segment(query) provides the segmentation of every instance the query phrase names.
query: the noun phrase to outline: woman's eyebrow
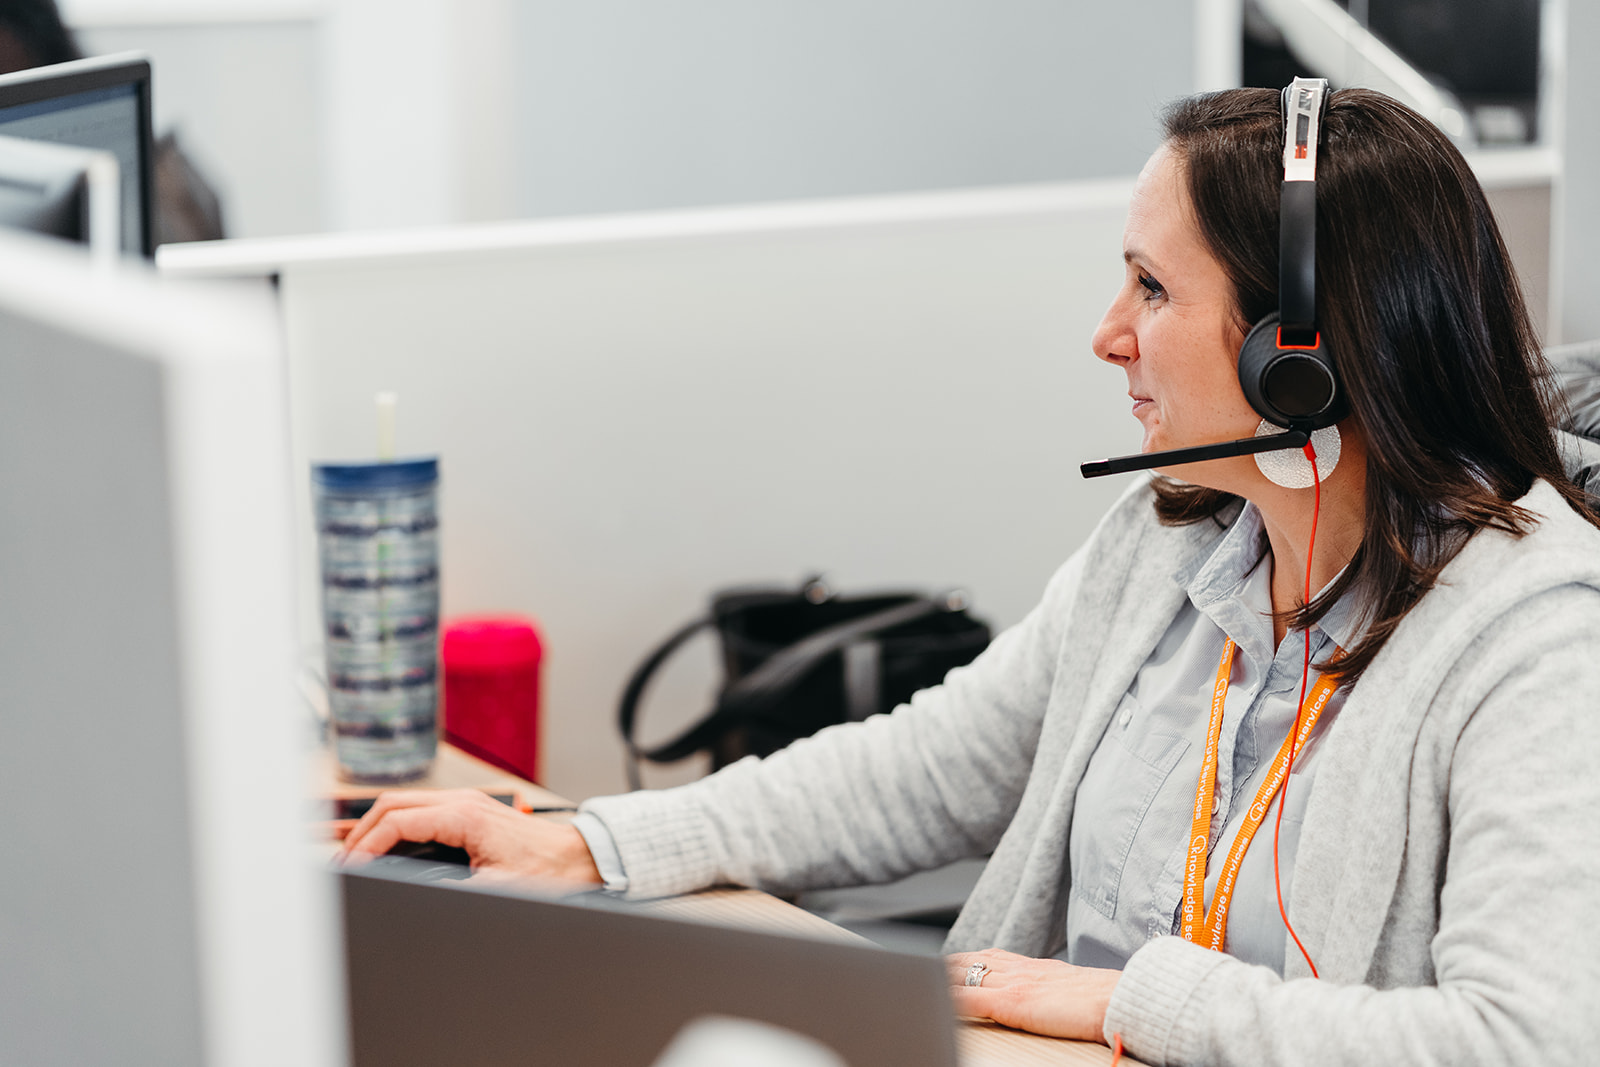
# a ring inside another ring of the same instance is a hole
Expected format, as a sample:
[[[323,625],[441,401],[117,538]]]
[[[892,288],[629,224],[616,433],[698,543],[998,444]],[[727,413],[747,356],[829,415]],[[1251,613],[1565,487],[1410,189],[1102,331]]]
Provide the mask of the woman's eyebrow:
[[[1142,265],[1154,271],[1159,270],[1147,254],[1138,248],[1124,249],[1123,258],[1128,265]]]

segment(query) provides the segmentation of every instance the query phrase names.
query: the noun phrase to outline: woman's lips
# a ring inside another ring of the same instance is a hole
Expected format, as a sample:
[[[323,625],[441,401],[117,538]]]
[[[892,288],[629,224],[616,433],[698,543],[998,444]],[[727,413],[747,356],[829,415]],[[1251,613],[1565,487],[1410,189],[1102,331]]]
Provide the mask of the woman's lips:
[[[1130,394],[1133,403],[1132,412],[1137,415],[1140,412],[1141,408],[1151,403],[1151,398],[1134,395]]]

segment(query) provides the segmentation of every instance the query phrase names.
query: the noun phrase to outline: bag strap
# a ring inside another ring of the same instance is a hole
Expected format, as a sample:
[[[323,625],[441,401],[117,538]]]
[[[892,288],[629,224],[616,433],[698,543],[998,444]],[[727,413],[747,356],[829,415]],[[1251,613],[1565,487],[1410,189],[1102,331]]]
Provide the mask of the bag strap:
[[[638,765],[641,758],[654,759],[661,746],[642,752],[634,738],[638,705],[646,685],[653,675],[675,651],[702,629],[714,624],[714,617],[709,615],[688,623],[672,634],[643,661],[628,681],[620,701],[618,712],[618,727],[626,748],[626,770],[630,790],[642,789]],[[708,721],[711,715],[707,715],[701,722]]]
[[[638,669],[625,688],[619,710],[619,726],[628,752],[627,772],[631,789],[640,789],[638,762],[642,758],[657,762],[674,762],[706,747],[730,718],[755,718],[801,680],[825,657],[855,642],[951,607],[947,601],[918,597],[907,602],[821,630],[775,654],[755,670],[725,687],[714,708],[673,740],[641,751],[634,738],[638,703],[648,679],[677,648],[714,619],[710,617],[698,619],[671,635]]]

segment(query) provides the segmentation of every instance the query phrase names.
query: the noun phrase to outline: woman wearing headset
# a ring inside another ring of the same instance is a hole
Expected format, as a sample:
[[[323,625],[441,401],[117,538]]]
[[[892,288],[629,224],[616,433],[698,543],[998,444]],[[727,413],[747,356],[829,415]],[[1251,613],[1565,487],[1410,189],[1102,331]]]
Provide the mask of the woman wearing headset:
[[[1148,1063],[1578,1063],[1600,1044],[1600,926],[1589,913],[1600,861],[1600,532],[1586,498],[1564,475],[1552,431],[1556,411],[1508,257],[1480,188],[1457,151],[1427,121],[1377,93],[1345,89],[1316,112],[1316,337],[1282,339],[1289,346],[1321,341],[1340,379],[1309,451],[1211,459],[1135,483],[1051,582],[1040,605],[974,663],[890,715],[825,731],[762,762],[744,761],[689,787],[588,801],[577,829],[535,822],[476,796],[390,794],[352,834],[356,851],[382,851],[401,838],[462,844],[479,866],[574,877],[646,897],[731,881],[780,891],[887,880],[967,856],[994,853],[948,940],[958,1010],[1038,1032],[1117,1041]],[[1094,337],[1095,355],[1124,371],[1147,453],[1251,437],[1264,421],[1240,387],[1239,350],[1252,325],[1279,308],[1280,189],[1297,135],[1275,92],[1240,89],[1181,101],[1166,116],[1166,141],[1139,176],[1125,232],[1125,280]]]

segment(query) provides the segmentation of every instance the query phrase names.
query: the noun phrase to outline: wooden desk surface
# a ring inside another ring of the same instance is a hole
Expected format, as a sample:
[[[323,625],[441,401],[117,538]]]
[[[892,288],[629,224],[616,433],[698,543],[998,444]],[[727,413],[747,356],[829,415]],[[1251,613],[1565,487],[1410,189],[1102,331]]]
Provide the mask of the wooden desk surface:
[[[754,889],[721,888],[644,903],[643,909],[665,916],[848,941],[865,939],[800,908]],[[962,1020],[957,1029],[957,1050],[964,1067],[1086,1067],[1111,1063],[1111,1051],[1102,1045],[1041,1036],[1013,1030],[984,1021]],[[484,762],[441,741],[439,755],[429,775],[403,788],[472,788],[515,794],[521,803],[531,806],[558,806],[569,803],[552,792]],[[322,751],[313,768],[313,784],[322,797],[357,797],[373,795],[377,788],[339,781],[331,752]],[[1142,1066],[1125,1056],[1122,1063],[1132,1067]]]
[[[441,740],[438,749],[438,755],[428,775],[416,780],[392,787],[350,783],[339,778],[335,759],[331,750],[325,747],[315,754],[312,772],[312,787],[319,796],[340,798],[372,796],[386,788],[411,788],[434,789],[475,788],[491,792],[512,793],[529,806],[555,806],[570,803],[549,790],[485,762]]]

